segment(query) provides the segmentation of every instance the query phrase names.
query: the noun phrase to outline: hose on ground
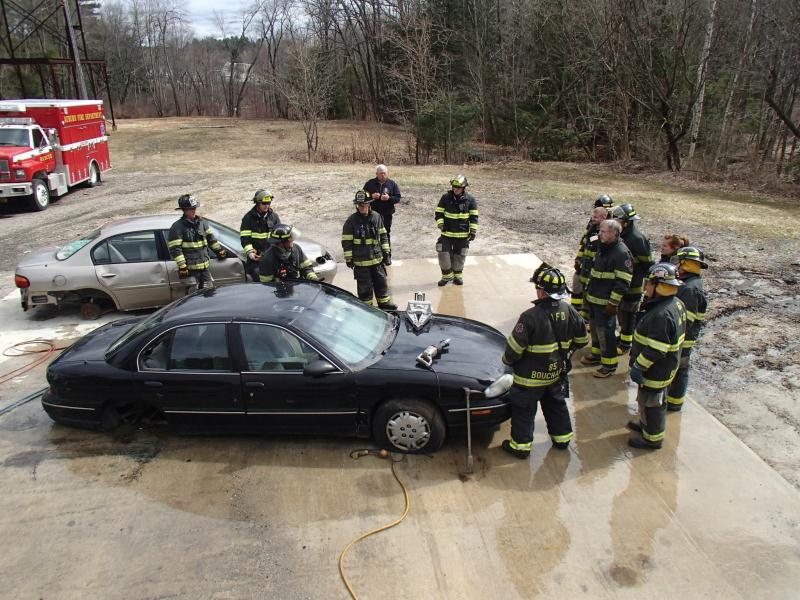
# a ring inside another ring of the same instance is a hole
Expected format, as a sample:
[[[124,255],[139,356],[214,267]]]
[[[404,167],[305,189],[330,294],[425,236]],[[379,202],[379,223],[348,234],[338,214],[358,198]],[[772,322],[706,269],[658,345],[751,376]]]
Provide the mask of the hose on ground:
[[[394,478],[400,486],[404,494],[405,504],[405,508],[401,516],[392,522],[379,527],[362,534],[350,542],[343,550],[340,555],[339,562],[339,573],[350,595],[353,600],[358,600],[358,597],[352,587],[344,571],[344,563],[346,555],[355,544],[368,537],[396,526],[404,520],[410,511],[410,496],[406,487],[397,474],[395,468],[396,463],[403,461],[405,457],[395,460],[387,450],[358,449],[351,452],[349,457],[356,459],[366,456],[374,456],[384,459],[388,458],[391,462],[391,470]]]
[[[17,357],[32,354],[38,354],[40,355],[25,365],[0,376],[0,385],[31,370],[48,360],[54,352],[65,350],[67,346],[60,347],[56,346],[56,341],[47,339],[34,339],[17,343],[3,350],[2,355],[9,357]],[[29,346],[44,346],[44,348],[26,348]]]

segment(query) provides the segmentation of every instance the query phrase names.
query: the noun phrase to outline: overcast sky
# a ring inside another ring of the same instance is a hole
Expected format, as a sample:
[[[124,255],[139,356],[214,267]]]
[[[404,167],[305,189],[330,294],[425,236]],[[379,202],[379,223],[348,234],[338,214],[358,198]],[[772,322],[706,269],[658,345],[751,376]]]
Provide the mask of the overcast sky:
[[[219,0],[185,0],[186,9],[193,28],[197,37],[203,37],[208,35],[219,36],[220,32],[213,16],[214,11],[221,12],[226,15],[228,34],[239,34],[240,21],[238,15],[241,11],[241,7],[246,3],[238,0],[230,0],[226,2],[219,2]]]

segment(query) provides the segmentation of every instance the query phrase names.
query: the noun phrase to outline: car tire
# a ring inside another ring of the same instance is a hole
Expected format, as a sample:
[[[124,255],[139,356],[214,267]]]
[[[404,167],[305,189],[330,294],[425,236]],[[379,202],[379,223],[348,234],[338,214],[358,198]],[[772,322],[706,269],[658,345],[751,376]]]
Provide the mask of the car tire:
[[[379,406],[374,416],[373,425],[373,437],[378,445],[390,451],[411,454],[431,454],[440,449],[446,437],[446,429],[442,415],[435,407],[424,401],[411,399],[401,400],[388,400]]]
[[[42,211],[46,209],[50,202],[50,192],[45,182],[40,179],[32,179],[32,193],[29,199],[29,204],[32,209],[36,211]]]
[[[96,163],[92,162],[90,168],[90,173],[89,178],[86,182],[87,187],[95,187],[100,184],[101,178],[99,170]]]

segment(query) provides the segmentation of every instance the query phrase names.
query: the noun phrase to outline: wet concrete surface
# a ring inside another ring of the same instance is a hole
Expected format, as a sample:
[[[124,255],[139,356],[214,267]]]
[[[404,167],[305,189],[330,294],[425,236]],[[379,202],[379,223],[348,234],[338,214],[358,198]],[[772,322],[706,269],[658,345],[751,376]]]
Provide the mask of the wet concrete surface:
[[[587,369],[576,367],[572,379],[575,442],[567,452],[551,450],[542,416],[537,417],[534,453],[529,461],[520,461],[499,450],[509,426],[476,437],[474,476],[459,475],[465,464],[466,442],[453,438],[434,456],[405,457],[396,470],[411,492],[411,513],[401,525],[355,546],[346,559],[347,574],[361,598],[611,598],[670,597],[795,598],[800,575],[800,494],[691,399],[682,413],[669,415],[665,448],[652,454],[628,449],[625,423],[635,410],[634,391],[623,373],[606,380],[594,380]],[[352,461],[349,451],[371,445],[367,440],[290,437],[178,437],[159,424],[102,434],[54,425],[35,401],[0,417],[0,519],[2,596],[62,598],[347,598],[336,567],[340,550],[360,533],[391,521],[403,511],[403,497],[386,461],[370,457]],[[480,319],[507,333],[533,293],[528,279],[537,261],[532,255],[469,258],[463,287],[436,288],[436,261],[397,261],[390,271],[392,296],[401,307],[418,291],[426,292],[436,311]],[[15,394],[45,385],[35,373],[16,384]],[[355,289],[345,269],[337,283]]]

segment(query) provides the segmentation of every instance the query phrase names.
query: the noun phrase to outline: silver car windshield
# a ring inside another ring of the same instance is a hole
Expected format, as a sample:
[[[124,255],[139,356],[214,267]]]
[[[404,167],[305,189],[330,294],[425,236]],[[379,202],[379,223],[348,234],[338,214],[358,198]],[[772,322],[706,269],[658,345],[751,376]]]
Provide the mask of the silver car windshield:
[[[242,252],[240,233],[225,225],[209,219],[205,219],[211,227],[215,235],[222,245],[227,247],[237,252]]]
[[[356,368],[382,352],[393,341],[394,325],[394,318],[383,311],[366,305],[349,295],[331,292],[318,294],[309,307],[297,316],[293,324],[303,331],[324,343],[328,349],[351,367]]]
[[[108,348],[105,355],[107,359],[115,352],[126,344],[131,340],[159,326],[171,307],[171,304],[152,314],[127,331],[125,334],[111,344]]]
[[[100,236],[100,230],[98,229],[81,238],[81,239],[70,242],[61,248],[56,254],[56,259],[60,261],[66,260],[68,258],[95,239]]]

